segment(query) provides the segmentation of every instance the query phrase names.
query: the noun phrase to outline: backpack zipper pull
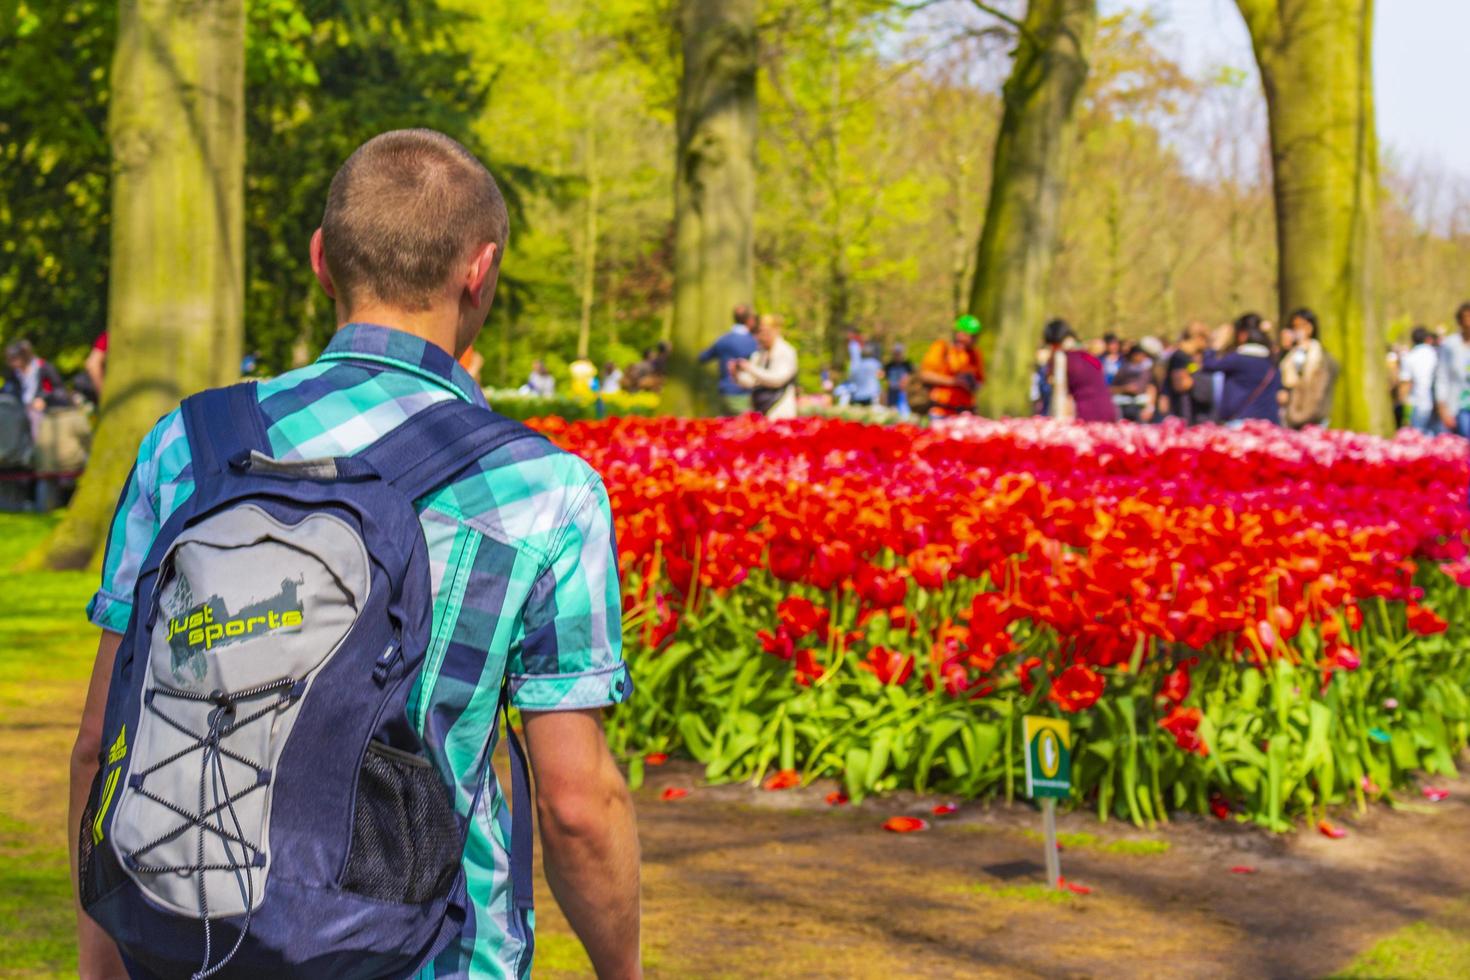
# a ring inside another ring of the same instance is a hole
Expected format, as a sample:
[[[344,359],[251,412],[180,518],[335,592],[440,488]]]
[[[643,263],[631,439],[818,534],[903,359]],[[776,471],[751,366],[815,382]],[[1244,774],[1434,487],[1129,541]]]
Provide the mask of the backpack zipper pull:
[[[375,662],[372,673],[373,680],[380,686],[384,685],[395,663],[401,659],[402,649],[400,640],[395,636]]]

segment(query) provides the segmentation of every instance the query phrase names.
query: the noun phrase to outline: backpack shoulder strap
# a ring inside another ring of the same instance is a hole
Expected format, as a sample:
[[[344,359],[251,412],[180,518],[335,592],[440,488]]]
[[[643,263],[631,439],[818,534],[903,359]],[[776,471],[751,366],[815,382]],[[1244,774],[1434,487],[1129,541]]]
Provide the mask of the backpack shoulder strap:
[[[419,411],[360,453],[358,458],[369,464],[383,479],[393,485],[412,501],[446,484],[485,455],[509,443],[525,438],[545,438],[524,425],[485,408],[452,398]]]
[[[186,398],[180,405],[195,471],[220,472],[228,469],[232,462],[247,457],[254,451],[270,454],[270,445],[263,417],[260,411],[256,391],[256,383],[252,381],[223,388],[210,389]]]

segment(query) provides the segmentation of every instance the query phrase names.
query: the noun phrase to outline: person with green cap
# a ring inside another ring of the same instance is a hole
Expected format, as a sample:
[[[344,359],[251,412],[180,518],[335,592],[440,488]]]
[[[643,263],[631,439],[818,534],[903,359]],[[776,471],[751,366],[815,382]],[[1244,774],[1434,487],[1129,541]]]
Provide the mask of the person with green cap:
[[[977,346],[977,338],[981,328],[980,321],[973,315],[965,314],[956,318],[952,339],[939,339],[932,344],[921,361],[918,374],[919,381],[928,388],[930,417],[942,417],[974,411],[974,396],[985,379],[983,358]]]

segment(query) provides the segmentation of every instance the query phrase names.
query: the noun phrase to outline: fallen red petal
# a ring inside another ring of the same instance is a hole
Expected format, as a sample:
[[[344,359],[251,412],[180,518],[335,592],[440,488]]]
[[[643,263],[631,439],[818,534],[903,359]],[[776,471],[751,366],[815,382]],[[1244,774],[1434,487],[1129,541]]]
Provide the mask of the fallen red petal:
[[[1421,793],[1423,797],[1431,802],[1440,802],[1448,798],[1450,794],[1448,790],[1443,788],[1426,786],[1421,789]]]
[[[665,753],[652,753],[644,757],[645,764],[651,766],[660,766],[665,764],[668,760],[669,756]]]
[[[1326,820],[1321,820],[1317,826],[1320,833],[1331,839],[1341,839],[1347,836],[1346,831],[1333,825]]]
[[[689,796],[689,790],[684,788],[672,787],[668,787],[662,793],[660,798],[664,801],[673,801]]]
[[[772,791],[784,790],[801,785],[801,775],[794,769],[785,769],[777,772],[766,779],[762,785],[765,790]]]
[[[927,830],[929,825],[926,821],[920,818],[908,816],[895,816],[885,821],[882,826],[884,830],[896,833],[906,833]]]
[[[1070,891],[1076,894],[1083,895],[1091,894],[1092,890],[1090,887],[1072,882],[1067,881],[1064,877],[1059,876],[1057,884],[1058,889]]]
[[[1247,875],[1258,873],[1258,868],[1253,866],[1245,865],[1235,865],[1230,868],[1230,872],[1234,874]]]
[[[935,806],[932,811],[934,815],[939,816],[948,815],[957,812],[958,806],[953,803],[943,803]]]
[[[830,806],[838,806],[848,804],[849,798],[846,793],[839,791],[834,791],[827,794],[825,798],[826,803]]]

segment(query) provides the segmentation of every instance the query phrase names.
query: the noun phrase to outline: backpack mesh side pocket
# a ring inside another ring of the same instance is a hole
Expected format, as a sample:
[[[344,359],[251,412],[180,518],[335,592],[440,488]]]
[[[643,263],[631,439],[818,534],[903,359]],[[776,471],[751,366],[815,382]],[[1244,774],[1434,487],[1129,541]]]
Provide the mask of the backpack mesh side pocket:
[[[350,850],[341,886],[348,891],[374,899],[416,904],[444,896],[452,886],[462,857],[462,836],[449,794],[433,765],[420,757],[370,741],[359,776]]]
[[[94,790],[88,797],[81,818],[78,834],[78,889],[79,901],[84,908],[88,908],[95,904],[98,897],[97,883],[93,868],[94,854],[93,823],[95,818]]]

